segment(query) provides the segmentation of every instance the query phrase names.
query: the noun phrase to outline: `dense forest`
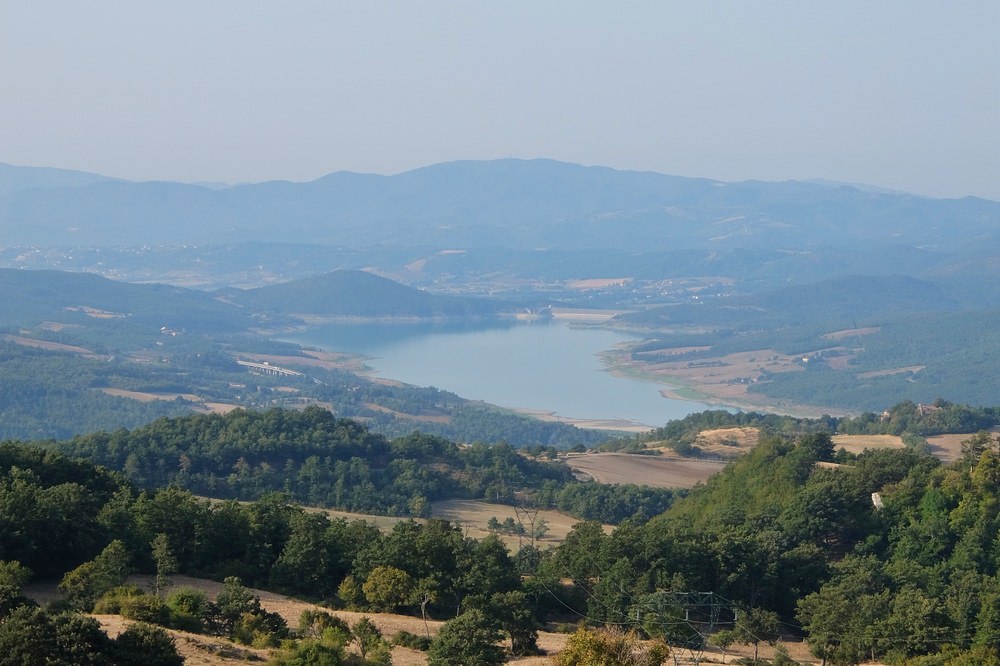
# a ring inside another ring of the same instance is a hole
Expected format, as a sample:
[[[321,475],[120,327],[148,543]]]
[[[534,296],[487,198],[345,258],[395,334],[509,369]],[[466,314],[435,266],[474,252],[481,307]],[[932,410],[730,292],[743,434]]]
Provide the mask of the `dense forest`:
[[[829,433],[768,436],[751,452],[650,520],[626,520],[608,535],[597,522],[579,522],[562,545],[542,551],[528,545],[513,555],[494,537],[475,542],[445,520],[405,521],[386,534],[361,521],[350,522],[297,508],[283,495],[267,494],[250,503],[203,500],[178,487],[140,489],[120,475],[33,445],[8,443],[0,447],[0,558],[9,572],[6,613],[23,613],[16,588],[28,575],[59,578],[71,610],[101,607],[170,626],[191,626],[262,646],[296,633],[264,611],[242,585],[258,585],[349,608],[409,612],[451,621],[431,646],[431,662],[475,634],[487,665],[504,659],[495,642],[506,634],[515,653],[531,653],[536,630],[547,621],[620,626],[691,652],[738,642],[753,644],[805,638],[814,654],[835,665],[874,659],[893,664],[999,664],[1000,562],[1000,439],[984,431],[968,437],[960,460],[947,466],[913,448],[870,451],[857,455],[835,452]],[[267,430],[306,428],[318,440],[336,436],[330,451],[378,456],[388,465],[393,449],[463,460],[459,447],[424,435],[390,443],[349,422],[309,409],[303,415],[278,412],[159,421],[143,434],[158,446],[172,447],[162,460],[181,461],[174,439],[190,441],[192,477],[243,448],[264,460],[280,445],[306,455],[309,447],[299,439],[273,440]],[[216,600],[168,598],[120,586],[127,571],[183,573],[225,580],[227,593]],[[545,476],[546,463],[513,460],[513,450],[468,447],[466,464],[505,465],[513,474]],[[98,457],[129,443],[121,433],[76,439]],[[236,431],[254,434],[245,441],[231,441]],[[21,631],[10,619],[0,627]]]
[[[139,487],[150,489],[172,485],[214,498],[256,500],[276,491],[304,504],[357,512],[420,517],[429,517],[432,502],[446,499],[469,498],[512,504],[525,502],[527,496],[534,506],[558,508],[581,518],[617,523],[627,518],[646,519],[667,509],[677,493],[668,489],[628,486],[605,486],[575,481],[568,467],[555,459],[557,451],[550,447],[533,447],[534,456],[524,455],[507,444],[460,444],[438,437],[417,432],[391,440],[353,420],[338,418],[317,406],[298,411],[274,409],[263,412],[236,410],[224,415],[200,415],[161,419],[131,431],[101,432],[40,445],[118,471]]]

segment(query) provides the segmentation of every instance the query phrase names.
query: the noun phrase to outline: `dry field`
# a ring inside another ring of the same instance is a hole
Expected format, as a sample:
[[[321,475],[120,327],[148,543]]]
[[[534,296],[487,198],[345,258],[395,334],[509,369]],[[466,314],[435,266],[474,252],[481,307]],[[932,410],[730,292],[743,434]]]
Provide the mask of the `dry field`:
[[[889,435],[838,435],[833,438],[835,445],[852,453],[859,453],[866,449],[891,448],[903,448],[904,445],[900,437]],[[931,453],[942,462],[947,463],[952,462],[960,458],[962,454],[962,443],[972,436],[968,434],[945,434],[926,438],[931,448]],[[1000,433],[1000,428],[994,428],[991,432]]]
[[[201,402],[202,398],[198,395],[187,393],[175,393],[171,392],[165,393],[144,392],[112,388],[101,388],[100,391],[106,394],[118,397],[133,399],[140,402],[165,401],[170,401],[178,399],[178,398],[192,402]]]
[[[959,459],[962,455],[962,442],[967,440],[973,435],[967,434],[946,434],[926,438],[931,447],[932,453],[937,457],[944,462],[951,462]],[[990,431],[995,435],[1000,433],[1000,428],[994,428]]]
[[[460,529],[465,536],[476,538],[482,538],[489,534],[487,523],[492,516],[502,523],[508,516],[518,522],[519,518],[514,507],[482,501],[457,499],[432,503],[431,511],[432,517],[447,520]],[[543,519],[547,522],[548,532],[540,539],[535,542],[537,546],[544,548],[560,544],[578,520],[566,514],[552,510],[538,510],[537,519]],[[306,508],[307,511],[324,513],[332,518],[343,518],[349,520],[363,520],[372,524],[384,531],[390,531],[397,524],[411,518],[372,515],[317,508]],[[521,546],[527,543],[526,537],[508,536],[501,535],[501,539],[512,552],[516,552]],[[527,522],[525,515],[522,511],[520,520]],[[605,526],[609,532],[612,526]]]
[[[362,617],[369,617],[387,638],[401,630],[420,635],[435,635],[443,624],[442,620],[429,620],[426,627],[421,618],[403,615],[333,611],[316,605],[262,590],[253,590],[261,599],[262,606],[269,611],[279,613],[293,629],[297,625],[299,617],[304,610],[325,610],[352,624]],[[174,637],[178,649],[189,666],[223,666],[267,659],[271,652],[242,646],[220,638],[168,630]],[[569,635],[542,631],[539,635],[538,645],[547,655],[513,659],[506,663],[514,666],[534,666],[551,665],[553,656],[565,646]],[[394,666],[424,666],[427,662],[426,653],[395,646],[392,656]],[[175,575],[172,579],[173,586],[193,587],[203,591],[213,599],[222,589],[222,585],[216,582]],[[715,663],[731,663],[739,658],[753,655],[751,647],[737,646],[727,651],[725,661],[718,651],[706,651],[704,657]],[[117,616],[96,616],[110,636],[115,636],[128,626],[129,621]],[[784,643],[792,657],[802,663],[818,663],[810,657],[807,647],[801,643]],[[133,576],[130,581],[146,589],[151,585],[151,576]],[[768,658],[773,656],[773,647],[761,645],[761,657]],[[679,663],[693,663],[686,651],[678,650]]]
[[[893,448],[897,449],[905,447],[900,437],[892,435],[834,435],[833,442],[837,448],[841,448],[851,453],[858,454],[867,449],[872,449]]]
[[[482,538],[489,534],[486,525],[492,516],[502,523],[508,517],[524,523],[527,529],[530,521],[521,509],[520,517],[514,507],[474,500],[448,500],[432,504],[432,516],[445,519],[460,527],[465,535],[474,538]],[[578,520],[566,514],[552,510],[538,510],[537,518],[547,521],[548,532],[540,539],[536,541],[536,546],[543,548],[557,545],[562,542]],[[512,553],[529,542],[527,537],[500,536]],[[610,532],[611,526],[605,526],[606,530]]]
[[[41,349],[47,351],[56,351],[77,354],[90,359],[106,359],[106,356],[99,355],[85,348],[54,342],[29,338],[7,334],[3,334],[0,339],[30,348]]]
[[[617,484],[638,484],[664,488],[690,488],[722,470],[726,463],[720,461],[661,456],[641,455],[618,453],[590,453],[586,454],[570,454],[565,460],[575,473],[585,475],[600,483]]]
[[[419,635],[435,635],[443,624],[442,620],[429,620],[426,627],[420,617],[389,614],[334,611],[306,602],[262,590],[254,590],[266,610],[280,614],[292,628],[296,627],[301,613],[307,609],[328,611],[352,624],[362,617],[369,617],[388,639],[401,629]],[[238,645],[224,639],[168,630],[174,637],[178,649],[189,666],[225,666],[260,659],[266,660],[272,651],[255,649]],[[173,576],[172,587],[193,587],[203,591],[213,599],[222,589],[222,583],[183,576]],[[424,666],[427,662],[426,653],[395,646],[392,656],[394,666]],[[566,643],[567,635],[540,631],[539,646],[549,654],[557,653]],[[95,616],[110,635],[115,636],[128,626],[129,621],[117,616]],[[515,666],[538,666],[552,663],[549,656],[514,659],[506,662]],[[151,576],[132,576],[129,581],[148,589],[151,583]]]
[[[611,371],[644,377],[679,387],[661,391],[665,398],[684,399],[806,417],[816,417],[826,414],[835,415],[842,414],[843,410],[820,406],[805,406],[777,400],[748,392],[748,388],[767,373],[801,372],[804,368],[802,357],[782,354],[770,349],[741,352],[694,360],[675,358],[694,348],[670,348],[640,354],[635,360],[627,349],[609,352],[605,355]],[[826,361],[831,364],[846,363],[848,350],[837,347],[845,354]]]
[[[304,356],[292,356],[260,354],[245,352],[240,352],[236,354],[239,358],[260,363],[267,363],[284,367],[292,366],[313,367],[330,370],[343,370],[355,372],[366,370],[362,357],[352,354],[311,350],[303,350]]]
[[[823,338],[833,340],[841,340],[846,338],[857,337],[874,334],[881,331],[881,327],[867,327],[863,328],[847,329],[832,332],[822,335]]]
[[[109,395],[131,399],[143,402],[149,402],[158,400],[171,401],[179,398],[194,403],[191,411],[202,413],[209,413],[224,414],[240,407],[231,403],[205,402],[199,395],[184,393],[162,393],[144,392],[110,388],[103,388],[98,390]]]
[[[759,429],[752,427],[733,427],[707,430],[701,431],[696,438],[695,445],[707,453],[723,456],[729,456],[742,454],[748,452],[758,444],[760,437]]]

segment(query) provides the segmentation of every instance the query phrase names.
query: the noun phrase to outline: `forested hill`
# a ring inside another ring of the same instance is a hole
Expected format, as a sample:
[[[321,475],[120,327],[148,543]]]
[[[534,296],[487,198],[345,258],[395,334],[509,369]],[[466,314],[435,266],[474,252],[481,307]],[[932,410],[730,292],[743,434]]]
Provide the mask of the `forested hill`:
[[[214,294],[162,284],[135,284],[108,279],[94,274],[47,270],[0,269],[0,301],[6,305],[0,317],[0,327],[35,325],[47,319],[79,325],[97,318],[123,320],[130,324],[203,332],[233,331],[248,328],[265,320],[296,314],[356,317],[405,317],[418,318],[488,316],[511,310],[511,305],[499,301],[431,294],[364,271],[336,271],[287,283],[247,290],[227,289]]]
[[[619,528],[610,538],[594,529],[572,533],[553,559],[556,574],[583,582],[585,592],[576,602],[581,613],[599,621],[637,625],[653,635],[666,633],[672,644],[701,645],[703,622],[723,627],[707,638],[710,645],[771,642],[780,634],[804,633],[814,654],[835,665],[873,661],[891,664],[997,664],[1000,635],[1000,580],[997,576],[1000,521],[1000,439],[984,433],[967,440],[963,459],[948,467],[912,450],[878,450],[856,456],[835,452],[829,436],[815,433],[799,440],[769,439],[650,523]],[[707,591],[721,616],[710,616]]]
[[[124,330],[133,325],[145,326],[159,330],[161,326],[203,332],[225,331],[249,327],[254,322],[249,314],[230,304],[224,303],[205,292],[160,284],[135,284],[112,280],[94,274],[47,270],[24,270],[0,269],[0,303],[4,304],[0,317],[0,328],[37,325],[43,321],[48,320],[79,326],[97,320],[120,321]]]
[[[476,499],[515,505],[530,494],[532,504],[540,508],[557,508],[577,517],[615,524],[629,518],[645,520],[665,510],[679,493],[670,489],[641,486],[609,486],[575,480],[569,468],[556,458],[555,449],[534,446],[535,457],[505,444],[459,445],[444,438],[416,433],[390,440],[355,421],[337,417],[317,406],[300,410],[273,409],[263,412],[236,410],[224,415],[199,415],[161,419],[131,431],[99,432],[62,441],[43,442],[38,445],[121,472],[133,483],[148,490],[172,484],[207,497],[255,500],[277,492],[304,504],[365,513],[423,517],[430,516],[432,502],[451,499]]]
[[[566,466],[529,460],[507,445],[461,447],[445,439],[418,434],[390,441],[352,420],[336,418],[327,410],[312,406],[302,411],[273,409],[265,412],[235,410],[225,415],[203,415],[160,419],[136,430],[86,435],[51,445],[62,452],[123,472],[132,481],[148,489],[175,483],[198,494],[219,498],[257,499],[271,492],[287,492],[291,498],[304,503],[360,512],[427,516],[432,501],[459,497],[512,499],[515,491],[538,486],[547,480],[565,483],[573,478]]]
[[[399,318],[466,317],[494,315],[513,306],[494,300],[438,295],[415,289],[365,271],[339,270],[290,282],[247,290],[227,289],[217,293],[226,299],[254,312],[264,312],[281,315],[308,314],[359,317]]]
[[[367,525],[303,511],[273,495],[252,504],[201,501],[175,487],[138,493],[116,476],[29,446],[0,445],[0,572],[5,596],[0,618],[22,602],[16,592],[31,570],[62,579],[70,602],[85,610],[113,607],[136,613],[135,596],[148,608],[162,608],[141,591],[114,590],[132,566],[148,573],[169,571],[223,577],[238,574],[243,580],[361,610],[397,610],[445,619],[472,608],[452,625],[485,627],[486,644],[499,644],[501,628],[517,650],[530,648],[540,623],[579,620],[628,628],[671,644],[679,652],[744,643],[752,645],[803,635],[815,656],[841,666],[871,661],[895,665],[991,666],[1000,662],[1000,438],[983,432],[965,441],[962,458],[947,467],[911,449],[869,451],[859,455],[835,452],[829,435],[816,433],[797,438],[772,437],[661,515],[649,521],[628,521],[609,534],[593,521],[577,524],[562,545],[541,553],[529,545],[512,558],[494,536],[477,543],[444,521],[402,522],[386,535]],[[239,414],[200,430],[198,420],[163,422],[145,434],[164,433],[156,445],[187,438],[195,452],[241,431],[263,441],[262,450],[277,451],[280,443],[268,439],[284,430],[297,435],[285,444],[292,450],[331,438],[352,453],[409,447],[416,460],[435,450],[449,458],[448,447],[419,437],[387,446],[351,426],[313,411],[300,416]],[[175,604],[149,617],[273,644],[287,636],[287,627],[252,605],[226,625],[222,597],[216,607],[202,599],[196,615]],[[127,433],[97,437],[93,450],[129,447]],[[9,635],[18,624],[0,621],[0,639],[18,645]],[[251,600],[233,578],[226,587]],[[237,632],[242,621],[253,622],[253,631]]]

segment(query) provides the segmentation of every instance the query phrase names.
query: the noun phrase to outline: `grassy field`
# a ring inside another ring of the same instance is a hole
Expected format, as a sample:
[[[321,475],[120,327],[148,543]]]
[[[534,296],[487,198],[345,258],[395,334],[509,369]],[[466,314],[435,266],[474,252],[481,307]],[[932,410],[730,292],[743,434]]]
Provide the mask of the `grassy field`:
[[[664,456],[639,455],[619,453],[590,453],[567,456],[566,463],[579,475],[584,475],[600,483],[615,484],[637,484],[663,488],[688,488],[705,481],[724,467],[726,463],[722,461]]]
[[[266,610],[280,614],[293,629],[297,625],[299,617],[304,610],[325,610],[352,624],[362,617],[369,617],[387,638],[401,630],[420,635],[436,635],[444,623],[441,619],[429,620],[426,627],[421,618],[403,615],[341,611],[330,611],[317,605],[261,590],[254,590]],[[223,666],[267,659],[272,652],[242,646],[220,638],[169,630],[187,666]],[[552,664],[552,657],[565,647],[569,634],[540,631],[537,640],[545,655],[513,659],[505,662],[513,666],[540,666]],[[393,666],[423,666],[427,664],[426,653],[395,646],[392,655]],[[203,591],[213,599],[222,589],[221,583],[182,576],[173,576],[172,586],[192,587]],[[731,663],[742,657],[752,656],[752,648],[745,646],[735,646],[727,651],[725,661],[717,650],[706,651],[704,656],[714,663]],[[126,628],[131,622],[115,615],[95,615],[109,635],[115,636]],[[793,658],[803,663],[818,663],[810,657],[805,643],[784,643]],[[146,589],[151,585],[151,576],[133,576],[130,581]],[[677,649],[678,664],[692,663],[685,651]],[[761,646],[761,657],[771,658],[774,649],[766,644]]]
[[[271,650],[259,650],[235,644],[225,639],[169,630],[187,666],[223,666],[251,661],[264,661],[271,655]],[[443,620],[429,620],[426,627],[420,617],[390,614],[335,611],[336,615],[351,625],[362,617],[369,617],[387,638],[402,630],[418,635],[435,635],[443,624]],[[254,590],[266,610],[280,614],[292,629],[296,626],[303,610],[330,610],[320,606],[263,590]],[[192,587],[203,591],[213,599],[222,589],[222,583],[183,576],[172,576],[172,587]],[[392,651],[393,666],[424,666],[427,662],[426,653],[396,646]],[[565,645],[568,635],[541,631],[538,645],[549,654],[557,653]],[[131,623],[118,615],[95,615],[109,635],[116,636]],[[538,666],[551,663],[551,656],[539,656],[511,660],[506,663],[518,666]],[[148,589],[152,581],[150,576],[132,576],[129,581]]]
[[[834,444],[837,448],[841,448],[851,453],[857,454],[862,452],[866,449],[899,448],[905,447],[900,437],[892,435],[835,435],[833,439]]]
[[[900,437],[891,435],[836,435],[833,439],[836,446],[852,453],[859,453],[866,449],[893,448],[901,448],[905,446]],[[961,443],[970,438],[970,434],[945,434],[927,438],[932,454],[944,463],[953,462],[961,457]]]
[[[496,517],[498,521],[502,522],[509,517],[516,521],[527,522],[527,517],[522,510],[518,516],[518,510],[511,506],[491,503],[479,500],[456,499],[432,503],[431,514],[434,518],[444,519],[459,527],[464,535],[473,538],[482,538],[489,534],[487,523],[491,517]],[[546,521],[548,530],[543,537],[536,541],[536,547],[545,548],[560,544],[578,520],[566,514],[553,510],[541,510],[537,512],[536,520],[542,519]],[[398,523],[409,518],[354,513],[318,508],[308,508],[309,511],[322,512],[334,518],[357,519],[365,520],[384,531],[389,531]],[[511,552],[515,552],[523,545],[527,545],[528,541],[526,537],[499,535]],[[609,532],[612,526],[605,526]]]

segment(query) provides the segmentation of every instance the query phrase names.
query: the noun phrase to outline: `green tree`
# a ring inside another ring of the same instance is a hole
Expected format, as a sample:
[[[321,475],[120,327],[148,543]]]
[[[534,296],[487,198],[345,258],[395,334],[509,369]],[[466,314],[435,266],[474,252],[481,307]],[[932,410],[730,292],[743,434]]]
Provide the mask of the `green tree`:
[[[0,622],[12,610],[18,606],[28,604],[29,600],[22,595],[23,586],[31,579],[32,572],[17,561],[0,561]]]
[[[178,652],[172,637],[162,628],[143,623],[134,623],[118,636],[114,643],[114,659],[113,663],[117,666],[183,666],[184,660]]]
[[[22,606],[14,609],[0,625],[0,666],[29,666],[48,663],[57,653],[53,623],[49,615],[38,607]]]
[[[520,657],[538,654],[537,638],[538,634],[538,622],[527,594],[519,590],[495,593],[489,600],[488,611],[490,617],[496,618],[501,630],[507,634],[511,642],[511,653],[515,656]]]
[[[223,635],[231,635],[244,615],[260,613],[261,609],[259,598],[248,588],[244,586],[238,577],[227,577],[224,582],[223,588],[216,597],[216,621],[219,633]]]
[[[413,601],[414,583],[410,575],[400,569],[389,566],[379,566],[372,570],[362,587],[365,598],[373,607],[386,612],[394,612]]]
[[[205,593],[198,589],[191,587],[180,587],[172,590],[166,598],[166,605],[170,613],[170,622],[172,627],[201,634],[204,630],[204,624],[211,611],[211,606]]]
[[[726,653],[729,647],[738,642],[737,639],[737,632],[733,629],[723,629],[712,634],[710,638],[709,643],[719,648],[722,652],[722,657],[723,663],[726,663]]]
[[[49,664],[64,664],[68,666],[103,666],[108,663],[112,646],[112,642],[101,628],[97,620],[74,613],[63,613],[52,618],[56,652],[59,658],[51,660]]]
[[[110,590],[124,583],[130,571],[128,554],[123,543],[115,539],[93,560],[82,564],[67,573],[58,586],[59,591],[63,593],[74,608],[81,610],[90,610],[98,598]]]
[[[758,660],[759,652],[759,643],[764,642],[773,645],[779,637],[779,618],[775,612],[759,608],[753,608],[740,613],[736,620],[735,627],[736,641],[743,644],[754,646],[754,660]]]
[[[497,644],[502,637],[495,623],[480,610],[474,609],[465,612],[445,623],[431,645],[428,655],[428,666],[495,666],[503,663],[505,659],[503,651]]]
[[[167,535],[161,532],[154,537],[150,544],[156,570],[154,578],[154,594],[160,594],[163,589],[170,584],[169,576],[178,572],[178,562],[171,549]]]
[[[357,646],[362,660],[369,661],[384,661],[384,656],[391,651],[387,642],[378,628],[368,617],[363,617],[351,626],[351,634]]]

